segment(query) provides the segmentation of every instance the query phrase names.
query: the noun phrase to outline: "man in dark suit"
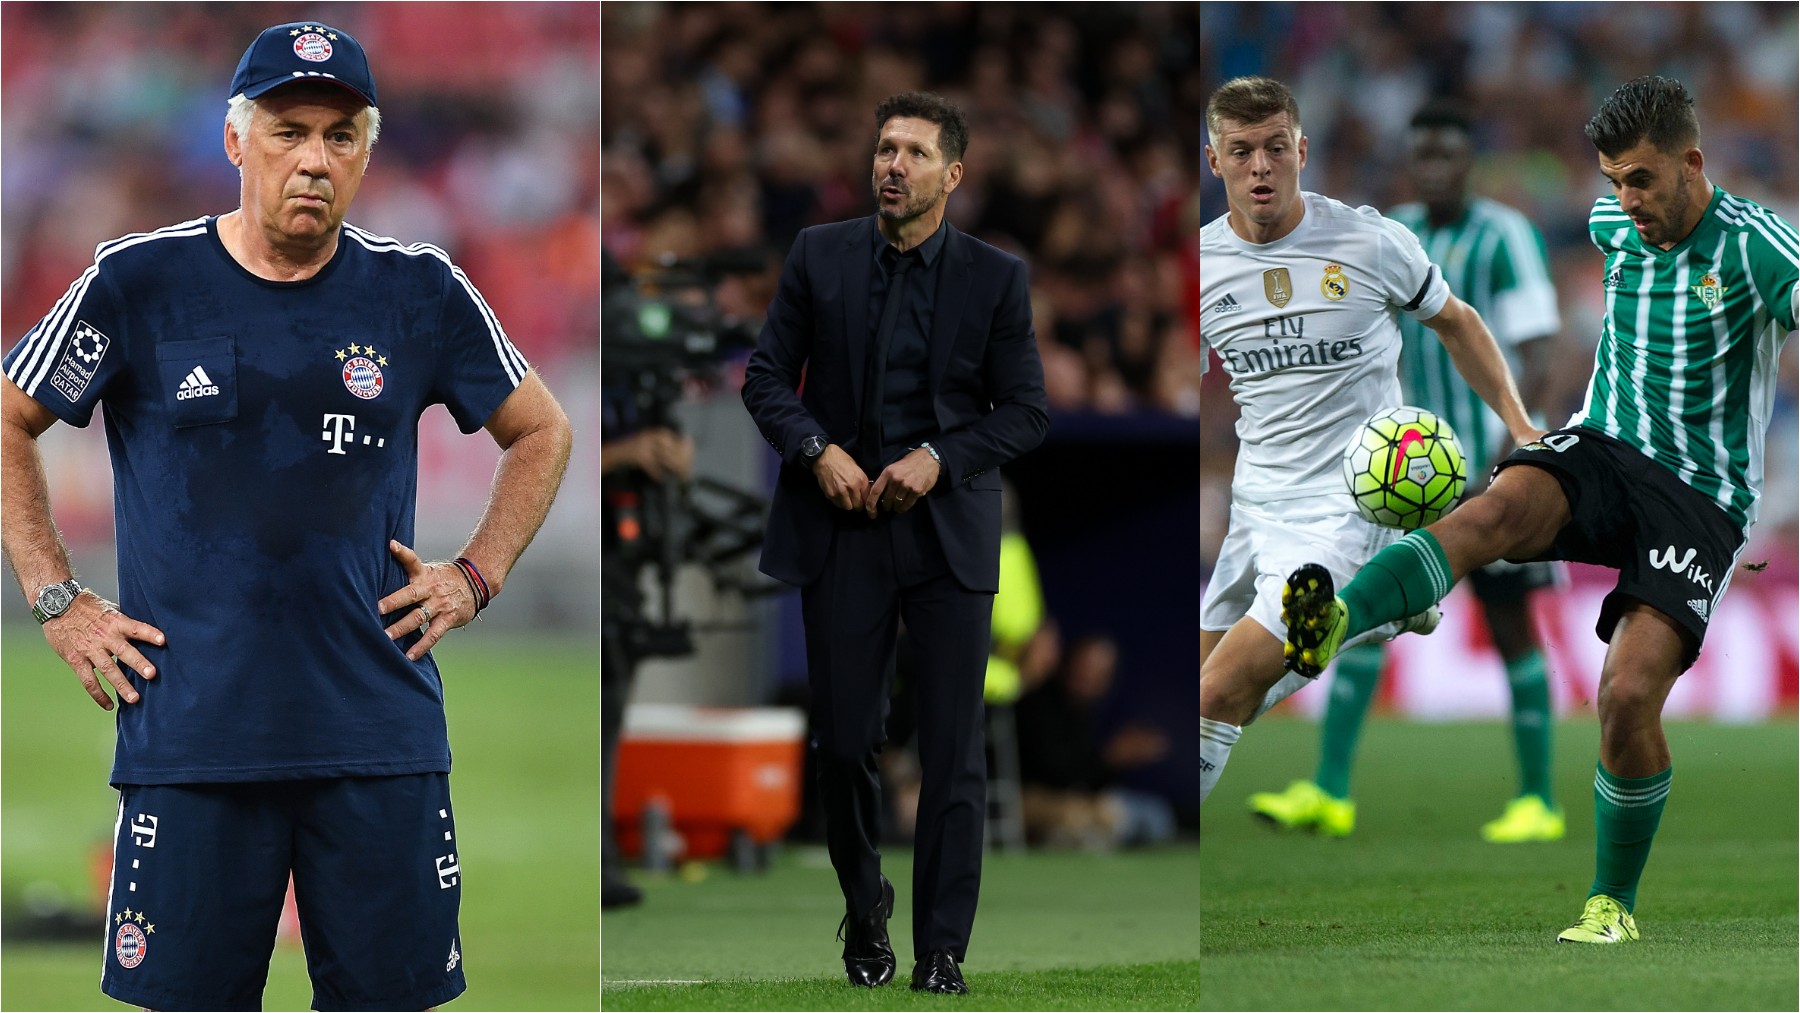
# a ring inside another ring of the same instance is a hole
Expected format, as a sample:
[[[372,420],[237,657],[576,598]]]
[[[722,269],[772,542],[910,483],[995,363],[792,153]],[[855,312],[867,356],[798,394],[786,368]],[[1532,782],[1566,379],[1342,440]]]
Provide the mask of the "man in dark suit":
[[[874,987],[892,979],[896,962],[885,930],[895,894],[878,866],[881,795],[877,769],[900,620],[919,650],[918,743],[922,774],[914,859],[914,990],[967,992],[958,964],[964,959],[977,901],[986,804],[982,689],[998,575],[1001,494],[998,467],[1039,444],[1048,426],[1042,368],[1031,323],[1025,263],[952,228],[944,219],[946,200],[962,179],[968,127],[960,109],[936,95],[906,92],[879,105],[872,179],[876,216],[807,229],[796,238],[745,376],[742,398],[763,435],[783,458],[760,566],[765,574],[801,587],[815,742],[830,853],[846,902],[844,963],[852,984]]]

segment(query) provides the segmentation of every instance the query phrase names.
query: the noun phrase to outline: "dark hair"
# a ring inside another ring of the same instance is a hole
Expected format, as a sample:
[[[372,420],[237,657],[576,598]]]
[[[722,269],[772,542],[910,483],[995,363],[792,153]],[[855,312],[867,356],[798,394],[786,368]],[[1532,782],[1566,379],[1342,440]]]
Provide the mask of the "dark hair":
[[[939,126],[939,143],[946,165],[961,160],[968,146],[969,134],[967,119],[961,109],[954,103],[940,95],[927,92],[908,92],[891,96],[878,105],[875,114],[877,133],[894,117],[905,117],[923,119]]]
[[[1206,108],[1206,125],[1209,138],[1214,144],[1222,129],[1222,121],[1229,119],[1244,124],[1253,124],[1285,111],[1289,116],[1296,139],[1300,134],[1300,114],[1297,101],[1286,85],[1272,78],[1249,76],[1235,78],[1222,85],[1211,97]]]
[[[1473,136],[1473,123],[1470,114],[1461,103],[1449,98],[1438,98],[1430,101],[1420,108],[1411,119],[1409,125],[1410,129],[1454,129],[1467,136]]]
[[[1658,76],[1643,76],[1623,84],[1604,101],[1599,110],[1584,128],[1584,133],[1602,155],[1617,156],[1646,139],[1659,151],[1673,154],[1699,143],[1700,129],[1693,98],[1681,82]]]

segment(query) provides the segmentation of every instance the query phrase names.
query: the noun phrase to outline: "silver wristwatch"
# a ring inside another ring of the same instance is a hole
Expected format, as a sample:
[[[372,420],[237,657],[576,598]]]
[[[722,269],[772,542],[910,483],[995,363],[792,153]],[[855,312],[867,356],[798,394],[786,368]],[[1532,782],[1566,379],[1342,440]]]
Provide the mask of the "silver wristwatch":
[[[66,581],[47,585],[40,590],[32,607],[33,615],[41,625],[66,613],[72,605],[74,600],[84,589],[77,580],[71,579]]]

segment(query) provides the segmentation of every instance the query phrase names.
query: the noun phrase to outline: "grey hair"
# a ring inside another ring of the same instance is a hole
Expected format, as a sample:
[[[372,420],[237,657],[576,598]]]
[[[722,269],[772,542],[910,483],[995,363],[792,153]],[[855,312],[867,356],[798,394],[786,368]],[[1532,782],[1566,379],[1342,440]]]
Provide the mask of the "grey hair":
[[[240,93],[229,98],[226,120],[236,135],[240,144],[246,143],[257,100],[248,99]],[[367,142],[367,148],[371,150],[379,137],[381,120],[379,108],[373,105],[364,107]]]

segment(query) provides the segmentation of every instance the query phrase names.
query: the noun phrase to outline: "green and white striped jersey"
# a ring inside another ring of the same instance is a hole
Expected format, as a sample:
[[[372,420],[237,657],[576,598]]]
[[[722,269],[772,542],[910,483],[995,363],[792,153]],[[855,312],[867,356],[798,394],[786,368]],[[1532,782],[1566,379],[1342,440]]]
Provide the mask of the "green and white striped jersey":
[[[1420,203],[1401,204],[1387,214],[1417,235],[1430,260],[1440,268],[1453,293],[1471,305],[1489,327],[1516,377],[1520,369],[1517,345],[1555,334],[1560,327],[1556,292],[1552,283],[1544,243],[1538,230],[1521,212],[1488,198],[1473,198],[1459,220],[1437,229],[1430,225],[1426,207]],[[1465,448],[1470,476],[1486,476],[1498,453],[1511,449],[1511,435],[1499,417],[1468,386],[1435,333],[1412,318],[1403,317],[1400,371],[1407,404],[1429,409],[1448,422]]]
[[[1585,404],[1570,422],[1605,432],[1634,446],[1710,498],[1746,531],[1754,520],[1763,482],[1764,443],[1774,396],[1778,352],[1796,326],[1796,304],[1800,299],[1800,234],[1777,214],[1717,187],[1696,229],[1669,251],[1645,245],[1614,195],[1597,199],[1589,216],[1590,238],[1605,255],[1605,315]]]

